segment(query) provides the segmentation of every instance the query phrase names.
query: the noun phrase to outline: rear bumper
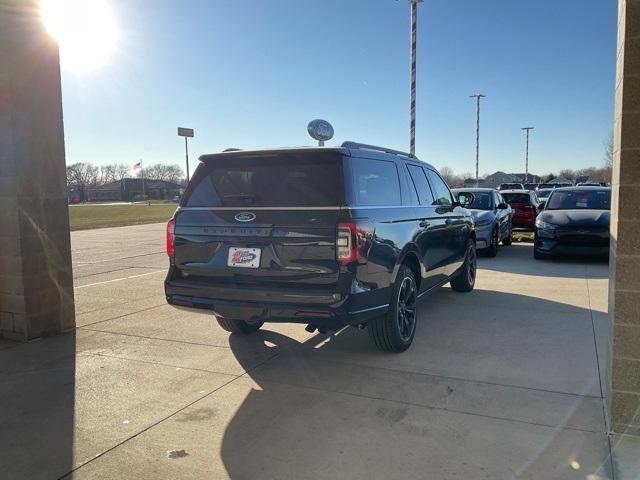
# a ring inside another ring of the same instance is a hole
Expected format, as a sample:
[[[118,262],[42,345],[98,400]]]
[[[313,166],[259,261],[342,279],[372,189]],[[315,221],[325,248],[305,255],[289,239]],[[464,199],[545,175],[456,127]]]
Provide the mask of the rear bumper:
[[[389,306],[379,300],[390,297],[384,294],[387,289],[379,289],[372,291],[346,295],[335,293],[284,292],[273,290],[263,290],[242,288],[212,287],[196,286],[177,281],[165,281],[166,300],[169,304],[182,307],[210,310],[218,317],[248,321],[279,322],[309,324],[324,330],[336,330],[348,325],[356,325],[364,323],[377,316],[387,312]]]
[[[535,229],[535,218],[519,217],[514,217],[512,221],[512,228],[525,230],[532,231]]]

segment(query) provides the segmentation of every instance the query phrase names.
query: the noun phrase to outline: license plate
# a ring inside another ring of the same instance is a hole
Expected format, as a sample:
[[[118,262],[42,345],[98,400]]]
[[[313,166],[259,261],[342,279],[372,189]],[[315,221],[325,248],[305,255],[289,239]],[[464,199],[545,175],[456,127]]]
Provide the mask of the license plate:
[[[252,248],[230,247],[229,249],[227,265],[232,267],[251,268],[258,268],[260,264],[261,248]]]

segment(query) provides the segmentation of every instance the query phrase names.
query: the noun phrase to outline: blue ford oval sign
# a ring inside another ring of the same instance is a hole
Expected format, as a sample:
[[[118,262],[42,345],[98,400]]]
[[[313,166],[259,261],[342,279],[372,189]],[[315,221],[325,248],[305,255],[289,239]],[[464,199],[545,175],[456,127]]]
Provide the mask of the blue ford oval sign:
[[[334,134],[334,130],[331,124],[323,119],[317,119],[312,121],[308,124],[307,128],[309,135],[316,140],[323,142],[332,138]]]
[[[241,222],[248,222],[253,221],[256,217],[255,213],[249,212],[241,212],[237,214],[236,214],[234,218],[238,221]]]

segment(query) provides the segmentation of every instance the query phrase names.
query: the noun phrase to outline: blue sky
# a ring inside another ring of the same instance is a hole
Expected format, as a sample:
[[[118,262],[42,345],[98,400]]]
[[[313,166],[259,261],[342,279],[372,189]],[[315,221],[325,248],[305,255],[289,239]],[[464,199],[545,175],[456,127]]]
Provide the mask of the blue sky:
[[[63,69],[63,97],[68,162],[118,163],[184,163],[184,143],[176,134],[176,126],[194,127],[197,136],[191,141],[192,169],[199,154],[219,151],[228,147],[255,148],[314,144],[306,132],[306,123],[315,117],[331,121],[336,133],[329,146],[352,140],[408,150],[408,98],[409,6],[407,0],[184,0],[111,0],[120,32],[116,51],[102,68],[81,76]],[[480,173],[524,170],[524,136],[519,127],[534,126],[530,142],[530,172],[542,174],[561,169],[602,165],[604,141],[612,129],[615,72],[616,0],[426,0],[418,9],[417,156],[439,167],[449,166],[457,172],[472,172],[475,160],[475,105],[469,94],[483,92]]]

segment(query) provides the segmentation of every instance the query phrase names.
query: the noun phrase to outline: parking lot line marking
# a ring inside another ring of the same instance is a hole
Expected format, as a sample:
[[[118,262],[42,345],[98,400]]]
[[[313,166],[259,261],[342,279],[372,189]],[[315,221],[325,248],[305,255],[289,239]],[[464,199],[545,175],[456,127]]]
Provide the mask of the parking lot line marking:
[[[110,283],[135,278],[151,275],[163,272],[166,272],[166,268],[162,270],[158,270],[141,274],[135,275],[114,279],[98,282],[88,284],[75,287],[75,289],[79,289],[94,286]]]

